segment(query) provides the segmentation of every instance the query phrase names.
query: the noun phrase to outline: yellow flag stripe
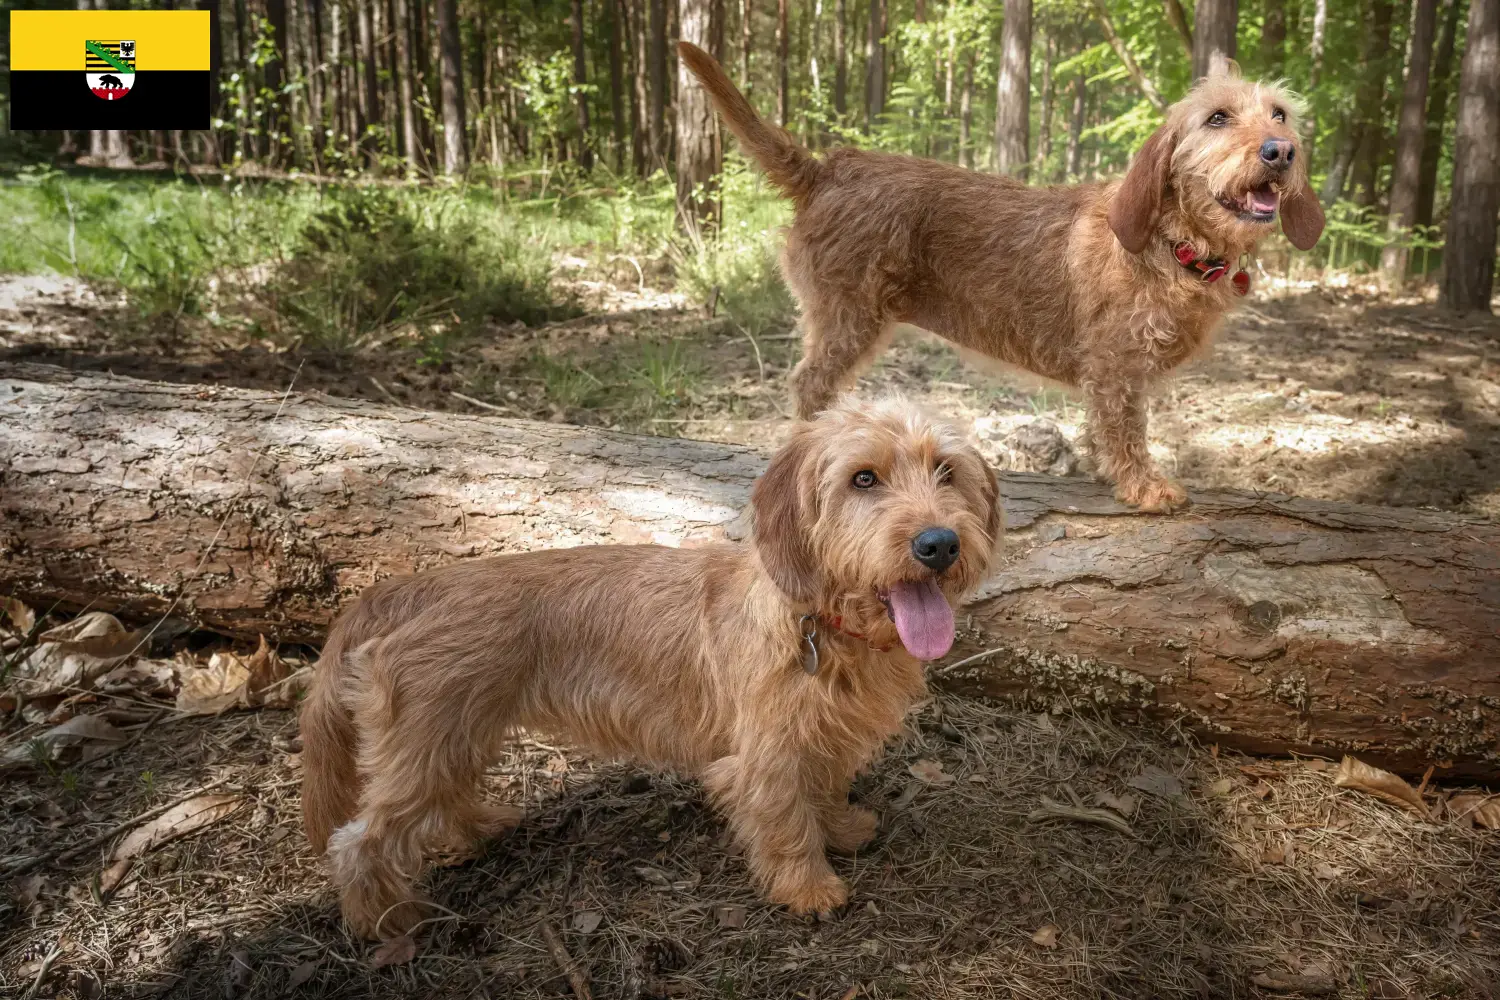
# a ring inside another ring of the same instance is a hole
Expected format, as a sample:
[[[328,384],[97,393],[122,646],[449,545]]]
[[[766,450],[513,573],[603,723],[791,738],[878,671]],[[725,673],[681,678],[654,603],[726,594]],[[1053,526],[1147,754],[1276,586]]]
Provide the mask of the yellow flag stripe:
[[[10,70],[15,71],[85,71],[87,64],[86,41],[129,40],[136,41],[136,72],[210,70],[210,12],[204,11],[10,11]]]

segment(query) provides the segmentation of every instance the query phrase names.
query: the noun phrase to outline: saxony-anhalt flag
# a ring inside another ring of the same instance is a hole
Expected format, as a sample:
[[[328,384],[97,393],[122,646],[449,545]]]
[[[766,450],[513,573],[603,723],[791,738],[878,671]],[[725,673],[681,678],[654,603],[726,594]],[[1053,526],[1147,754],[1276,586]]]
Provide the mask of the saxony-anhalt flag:
[[[11,11],[11,129],[194,129],[210,127],[212,74],[210,64],[210,13],[206,11]]]

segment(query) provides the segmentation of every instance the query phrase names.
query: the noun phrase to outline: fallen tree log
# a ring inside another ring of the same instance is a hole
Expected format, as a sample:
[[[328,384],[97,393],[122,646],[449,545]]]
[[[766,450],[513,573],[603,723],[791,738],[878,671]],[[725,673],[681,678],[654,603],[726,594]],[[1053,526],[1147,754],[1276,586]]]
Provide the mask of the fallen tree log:
[[[229,634],[316,643],[341,602],[378,577],[472,556],[593,542],[695,544],[718,537],[743,504],[764,459],[749,448],[525,421],[408,410],[328,397],[145,382],[31,365],[0,365],[0,590],[42,606],[105,608],[139,619],[171,614]],[[1007,473],[1003,478],[1009,524],[1006,560],[960,620],[960,644],[933,673],[945,683],[1046,708],[1095,707],[1159,722],[1180,722],[1212,741],[1253,751],[1359,752],[1364,759],[1410,773],[1434,764],[1440,775],[1496,777],[1500,764],[1500,527],[1447,513],[1350,505],[1237,492],[1195,493],[1191,509],[1171,518],[1139,514],[1113,502],[1106,487],[1087,480]]]

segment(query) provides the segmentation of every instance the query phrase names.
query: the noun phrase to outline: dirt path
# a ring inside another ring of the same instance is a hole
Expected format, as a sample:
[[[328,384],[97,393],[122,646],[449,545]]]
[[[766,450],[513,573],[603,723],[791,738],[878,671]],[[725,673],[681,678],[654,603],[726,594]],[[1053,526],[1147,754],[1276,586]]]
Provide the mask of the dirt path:
[[[1496,517],[1500,507],[1500,319],[1452,316],[1416,299],[1394,302],[1347,289],[1285,289],[1256,295],[1229,320],[1214,350],[1163,387],[1153,408],[1152,447],[1160,462],[1192,486],[1262,489],[1324,499],[1445,508]],[[295,376],[298,387],[440,409],[476,409],[454,392],[519,415],[772,447],[786,427],[785,377],[801,349],[791,328],[748,334],[729,316],[712,319],[665,292],[625,290],[571,273],[590,311],[580,318],[538,329],[499,327],[436,358],[400,339],[356,357],[302,355],[200,322],[176,343],[129,332],[130,316],[72,281],[40,278],[0,278],[0,359],[21,358],[169,380],[283,388]],[[1040,420],[1055,425],[1070,445],[1078,436],[1083,414],[1076,401],[1021,377],[969,368],[947,344],[911,330],[862,379],[863,391],[900,391],[974,427],[999,462],[1042,470],[1057,459],[1070,464],[1037,428],[1012,439],[1016,429]]]

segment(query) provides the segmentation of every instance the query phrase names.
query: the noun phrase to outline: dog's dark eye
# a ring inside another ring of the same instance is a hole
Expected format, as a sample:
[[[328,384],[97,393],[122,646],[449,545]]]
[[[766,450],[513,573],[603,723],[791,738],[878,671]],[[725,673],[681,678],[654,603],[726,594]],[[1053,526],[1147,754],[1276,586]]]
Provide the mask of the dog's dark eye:
[[[1286,118],[1286,112],[1281,108],[1278,107],[1273,109],[1271,117],[1275,122],[1285,122]]]
[[[870,470],[860,470],[853,475],[852,480],[852,485],[858,489],[869,489],[876,485],[878,481],[876,474]]]
[[[1207,125],[1211,127],[1221,127],[1228,123],[1229,117],[1226,112],[1219,110],[1211,114],[1207,121]]]

